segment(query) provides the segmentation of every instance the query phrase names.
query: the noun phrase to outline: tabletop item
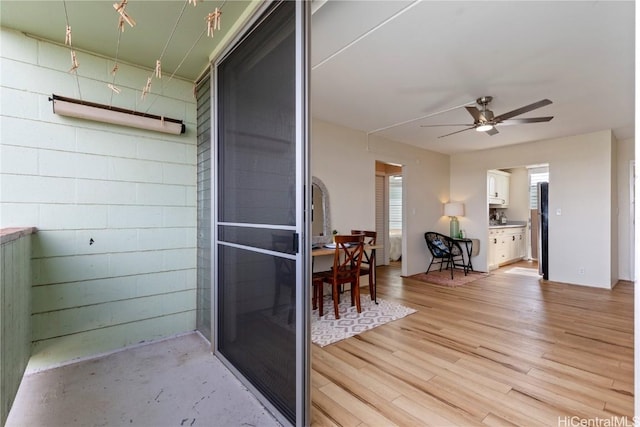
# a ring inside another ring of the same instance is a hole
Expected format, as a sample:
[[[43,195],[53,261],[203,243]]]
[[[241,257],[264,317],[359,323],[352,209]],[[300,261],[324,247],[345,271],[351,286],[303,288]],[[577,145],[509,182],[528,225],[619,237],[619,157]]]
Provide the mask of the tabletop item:
[[[464,204],[459,202],[450,202],[444,204],[444,215],[450,217],[450,235],[453,239],[459,237],[459,222],[457,216],[464,216]]]
[[[327,248],[331,249],[335,249],[337,245],[335,244],[337,243],[328,243],[324,245]],[[353,243],[357,244],[357,242],[351,242],[343,244],[347,247],[347,248],[351,246]]]

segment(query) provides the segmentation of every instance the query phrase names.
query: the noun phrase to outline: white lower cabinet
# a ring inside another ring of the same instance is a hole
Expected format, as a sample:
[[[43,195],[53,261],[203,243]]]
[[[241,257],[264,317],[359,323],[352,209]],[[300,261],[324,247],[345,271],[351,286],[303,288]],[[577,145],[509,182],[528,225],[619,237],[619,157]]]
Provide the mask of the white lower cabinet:
[[[489,232],[488,257],[488,266],[489,270],[498,268],[498,260],[497,256],[498,250],[498,229],[490,229]]]
[[[490,270],[495,269],[503,265],[518,261],[524,258],[526,254],[526,248],[525,244],[526,240],[526,226],[516,227],[493,228],[489,229],[488,262]]]

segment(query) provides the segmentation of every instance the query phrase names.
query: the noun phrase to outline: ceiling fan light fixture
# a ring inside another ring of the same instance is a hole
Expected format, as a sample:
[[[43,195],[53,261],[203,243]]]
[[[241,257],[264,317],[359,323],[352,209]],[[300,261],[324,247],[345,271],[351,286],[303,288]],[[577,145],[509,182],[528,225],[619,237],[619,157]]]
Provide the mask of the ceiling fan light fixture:
[[[464,126],[467,128],[439,136],[437,137],[440,138],[456,134],[473,129],[479,132],[485,132],[488,136],[493,136],[499,133],[495,125],[504,124],[521,124],[547,122],[554,118],[553,116],[524,118],[513,118],[533,110],[543,107],[553,103],[549,99],[545,99],[496,116],[487,107],[492,100],[492,96],[486,96],[477,99],[476,101],[482,109],[479,109],[474,106],[464,105],[464,107],[473,118],[473,123],[469,124],[447,124],[421,125],[425,127],[436,126]]]

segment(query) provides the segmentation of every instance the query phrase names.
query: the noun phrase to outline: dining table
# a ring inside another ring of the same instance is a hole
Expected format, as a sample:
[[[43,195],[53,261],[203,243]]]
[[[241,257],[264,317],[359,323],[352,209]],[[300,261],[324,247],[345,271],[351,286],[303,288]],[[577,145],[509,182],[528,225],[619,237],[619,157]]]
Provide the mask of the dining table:
[[[385,247],[381,244],[364,244],[364,251],[368,253],[371,264],[370,273],[372,275],[371,280],[372,285],[371,296],[370,296],[372,301],[377,304],[376,275],[376,250]],[[326,247],[332,244],[323,244],[320,246],[312,249],[311,253],[312,255],[312,272],[315,257],[324,256],[333,256],[335,253],[335,247]]]

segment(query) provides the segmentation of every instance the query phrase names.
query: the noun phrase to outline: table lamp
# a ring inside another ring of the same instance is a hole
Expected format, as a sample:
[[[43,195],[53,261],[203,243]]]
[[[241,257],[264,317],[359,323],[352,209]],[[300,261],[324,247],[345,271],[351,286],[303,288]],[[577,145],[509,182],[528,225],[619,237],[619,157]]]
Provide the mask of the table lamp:
[[[459,238],[459,224],[457,216],[464,216],[464,204],[460,202],[450,202],[444,204],[444,215],[450,217],[450,236],[453,238]]]

